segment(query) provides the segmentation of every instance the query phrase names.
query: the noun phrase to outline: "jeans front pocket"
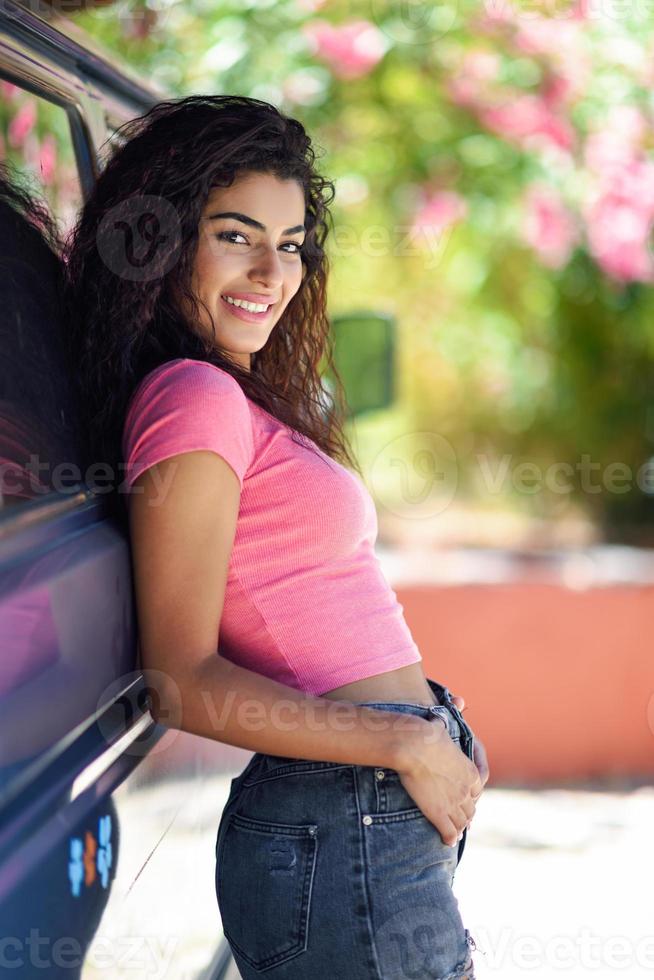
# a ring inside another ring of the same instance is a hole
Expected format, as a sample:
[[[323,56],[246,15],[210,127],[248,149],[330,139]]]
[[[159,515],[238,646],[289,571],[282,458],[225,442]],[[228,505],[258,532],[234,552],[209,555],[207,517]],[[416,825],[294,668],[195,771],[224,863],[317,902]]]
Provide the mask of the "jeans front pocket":
[[[256,970],[262,971],[286,962],[307,950],[310,913],[317,854],[317,825],[271,823],[232,813],[229,817],[217,851],[216,884],[217,898],[225,937],[234,950]]]

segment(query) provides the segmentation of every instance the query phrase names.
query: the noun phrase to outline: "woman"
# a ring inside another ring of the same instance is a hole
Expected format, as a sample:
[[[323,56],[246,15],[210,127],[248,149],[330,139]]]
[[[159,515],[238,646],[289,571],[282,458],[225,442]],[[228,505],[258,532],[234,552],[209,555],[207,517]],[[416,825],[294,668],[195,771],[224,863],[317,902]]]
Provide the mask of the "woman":
[[[446,688],[427,678],[401,609],[375,558],[376,513],[342,433],[342,390],[328,403],[318,374],[322,358],[332,367],[326,306],[328,209],[335,189],[315,171],[315,153],[302,125],[263,101],[233,96],[197,96],[159,104],[124,129],[71,238],[67,265],[71,362],[89,411],[87,460],[113,466],[115,513],[124,516],[131,536],[142,666],[152,693],[154,716],[165,724],[254,751],[253,758],[233,783],[218,829],[216,887],[223,928],[243,978],[385,980],[410,976],[472,978],[471,940],[450,888],[467,829],[487,776],[486,758]]]

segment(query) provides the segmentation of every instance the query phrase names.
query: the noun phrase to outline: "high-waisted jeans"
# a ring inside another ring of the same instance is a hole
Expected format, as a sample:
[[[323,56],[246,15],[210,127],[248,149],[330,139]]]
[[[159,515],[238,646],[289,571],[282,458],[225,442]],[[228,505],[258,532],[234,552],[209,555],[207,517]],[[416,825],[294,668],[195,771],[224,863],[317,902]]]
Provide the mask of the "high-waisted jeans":
[[[452,889],[455,870],[463,852],[467,830],[456,847],[445,845],[437,828],[423,814],[403,786],[395,769],[291,758],[255,753],[245,768],[232,782],[216,838],[216,892],[223,930],[243,980],[265,977],[278,980],[473,980],[472,950],[476,945],[463,923]],[[428,707],[409,702],[358,702],[364,706],[444,719],[450,735],[472,759],[474,737],[446,687],[427,679],[440,704]]]

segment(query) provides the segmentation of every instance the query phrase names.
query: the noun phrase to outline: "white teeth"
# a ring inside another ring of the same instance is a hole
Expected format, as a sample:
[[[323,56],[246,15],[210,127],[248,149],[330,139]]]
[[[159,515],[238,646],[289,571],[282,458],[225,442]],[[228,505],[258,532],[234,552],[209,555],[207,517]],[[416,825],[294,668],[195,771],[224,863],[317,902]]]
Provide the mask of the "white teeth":
[[[271,304],[257,304],[241,300],[234,299],[226,295],[223,298],[229,303],[238,307],[243,308],[251,312],[263,312],[267,310]]]

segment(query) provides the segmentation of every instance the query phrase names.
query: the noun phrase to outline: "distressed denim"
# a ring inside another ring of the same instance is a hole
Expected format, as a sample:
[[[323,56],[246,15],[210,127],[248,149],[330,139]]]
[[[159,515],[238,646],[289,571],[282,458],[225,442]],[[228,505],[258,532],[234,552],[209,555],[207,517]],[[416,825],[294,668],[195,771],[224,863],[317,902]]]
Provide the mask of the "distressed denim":
[[[216,894],[224,933],[243,980],[264,976],[274,980],[473,980],[472,937],[464,927],[452,887],[456,868],[464,849],[467,831],[456,848],[444,844],[438,830],[421,812],[403,786],[395,769],[307,760],[256,753],[232,783],[216,837]],[[427,679],[440,704],[429,708],[409,702],[358,702],[364,706],[445,719],[449,734],[472,759],[474,736],[444,686]]]

